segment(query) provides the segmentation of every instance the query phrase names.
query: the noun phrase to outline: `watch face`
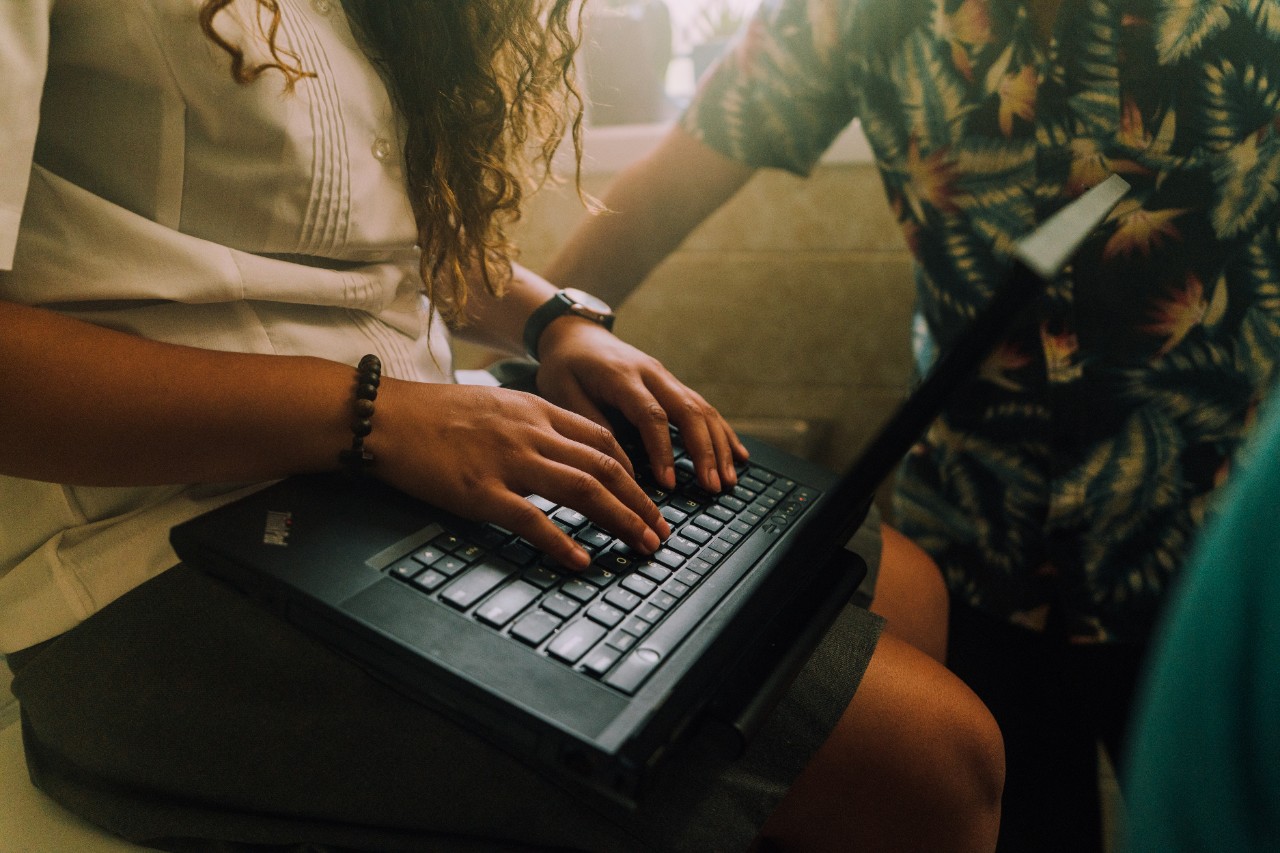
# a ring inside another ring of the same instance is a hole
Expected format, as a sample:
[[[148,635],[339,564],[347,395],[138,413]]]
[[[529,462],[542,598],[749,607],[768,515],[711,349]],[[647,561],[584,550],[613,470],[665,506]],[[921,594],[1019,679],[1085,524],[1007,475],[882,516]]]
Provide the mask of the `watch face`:
[[[566,288],[561,292],[576,304],[601,317],[608,317],[614,313],[609,305],[597,297],[576,288]]]

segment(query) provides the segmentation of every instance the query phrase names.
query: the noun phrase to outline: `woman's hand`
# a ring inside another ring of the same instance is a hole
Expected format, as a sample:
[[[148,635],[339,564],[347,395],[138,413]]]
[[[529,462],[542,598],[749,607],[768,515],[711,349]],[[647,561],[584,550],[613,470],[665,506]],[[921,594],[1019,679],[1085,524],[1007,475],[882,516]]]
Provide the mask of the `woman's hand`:
[[[375,455],[377,474],[393,486],[469,519],[490,521],[511,530],[565,566],[582,569],[589,565],[590,556],[525,497],[534,493],[573,508],[638,551],[651,554],[670,533],[669,526],[635,480],[631,464],[608,429],[530,394],[488,387],[416,383],[384,378],[379,391],[373,432],[365,443]]]
[[[622,341],[595,323],[567,315],[549,325],[539,342],[540,365],[537,378],[539,392],[546,398],[607,428],[608,421],[600,409],[606,406],[616,409],[638,428],[657,482],[670,489],[675,485],[674,461],[668,423],[678,426],[688,455],[693,461],[698,484],[712,493],[737,482],[735,461],[744,461],[749,454],[727,422],[706,400],[675,378],[660,362]]]

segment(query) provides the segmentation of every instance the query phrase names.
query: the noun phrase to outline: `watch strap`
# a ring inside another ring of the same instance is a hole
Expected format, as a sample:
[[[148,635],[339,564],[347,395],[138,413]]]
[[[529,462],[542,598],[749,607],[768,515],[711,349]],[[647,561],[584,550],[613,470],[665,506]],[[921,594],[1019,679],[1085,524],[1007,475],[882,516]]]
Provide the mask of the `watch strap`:
[[[612,314],[600,315],[582,310],[576,310],[577,304],[574,299],[563,291],[560,291],[533,311],[526,322],[523,333],[523,343],[526,354],[534,360],[538,360],[538,344],[547,327],[556,319],[566,314],[571,313],[596,323],[608,330],[612,329],[614,318]]]

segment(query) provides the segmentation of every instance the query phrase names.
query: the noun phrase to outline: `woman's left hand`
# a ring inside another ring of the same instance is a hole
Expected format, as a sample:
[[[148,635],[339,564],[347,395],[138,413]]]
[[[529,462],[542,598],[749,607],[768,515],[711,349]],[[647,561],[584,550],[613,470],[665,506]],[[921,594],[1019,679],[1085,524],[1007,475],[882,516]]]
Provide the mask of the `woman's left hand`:
[[[546,399],[608,427],[602,408],[615,408],[638,429],[657,482],[668,489],[675,486],[674,459],[668,424],[678,426],[687,454],[693,463],[698,484],[712,493],[737,483],[736,463],[747,459],[748,452],[721,414],[701,396],[675,378],[659,361],[626,343],[595,323],[576,317],[564,317],[549,325],[539,343],[540,365],[537,376],[538,390]]]

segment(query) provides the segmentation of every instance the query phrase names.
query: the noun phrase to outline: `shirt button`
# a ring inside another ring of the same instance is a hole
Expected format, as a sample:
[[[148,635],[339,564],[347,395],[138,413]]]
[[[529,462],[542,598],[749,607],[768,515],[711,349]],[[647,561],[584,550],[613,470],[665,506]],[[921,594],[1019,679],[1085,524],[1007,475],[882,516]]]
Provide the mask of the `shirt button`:
[[[325,16],[329,15],[333,8],[331,0],[312,0],[311,4],[314,10],[318,13]]]
[[[392,153],[393,149],[390,141],[379,136],[374,142],[371,148],[373,157],[379,161],[385,161]]]

